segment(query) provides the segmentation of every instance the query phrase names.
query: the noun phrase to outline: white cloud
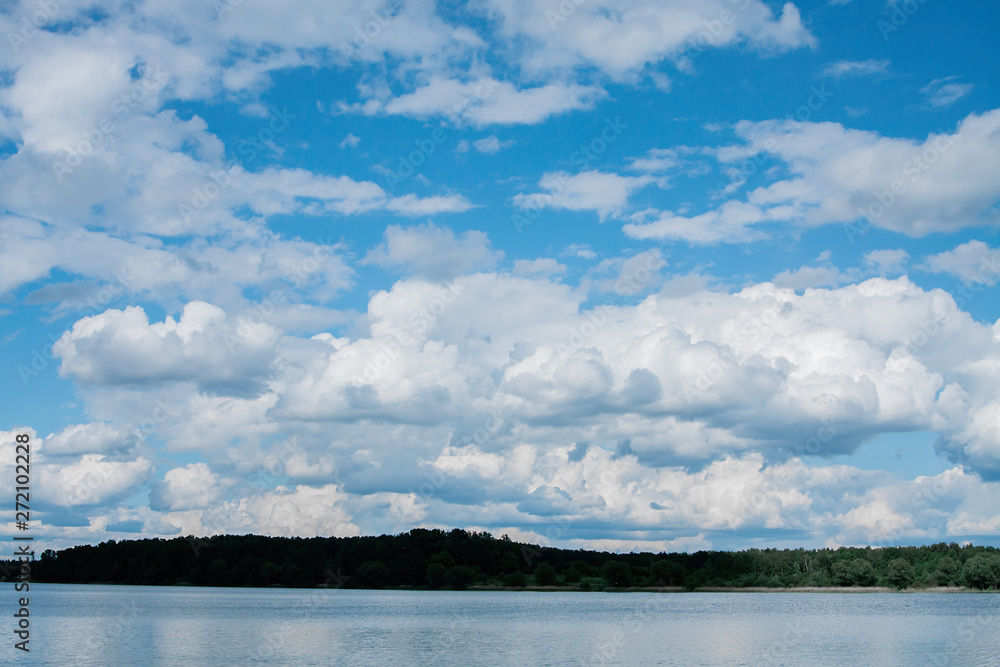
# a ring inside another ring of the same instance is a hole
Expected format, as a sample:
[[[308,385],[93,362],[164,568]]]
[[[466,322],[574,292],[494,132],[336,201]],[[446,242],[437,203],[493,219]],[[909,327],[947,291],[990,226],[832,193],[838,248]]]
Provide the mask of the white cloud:
[[[801,294],[766,283],[735,292],[653,293],[634,306],[582,306],[583,296],[547,278],[481,273],[465,277],[444,300],[448,286],[408,278],[370,299],[367,332],[354,338],[277,339],[272,345],[278,365],[246,369],[268,379],[255,398],[193,395],[182,410],[157,428],[159,437],[215,454],[216,460],[174,469],[153,485],[152,498],[164,521],[187,532],[251,532],[310,535],[391,529],[408,517],[450,525],[543,525],[555,513],[628,533],[608,540],[669,540],[707,530],[766,529],[800,531],[811,539],[855,543],[888,534],[941,536],[948,529],[937,512],[906,512],[907,484],[842,466],[807,467],[787,454],[849,452],[876,433],[931,430],[941,435],[940,451],[985,474],[1000,469],[999,397],[994,380],[1000,364],[1000,344],[993,328],[975,322],[944,292],[922,290],[907,280],[876,279],[835,289],[807,289]],[[185,376],[202,384],[213,375],[211,351],[218,348],[229,317],[199,305],[175,323],[123,325],[101,335],[123,312],[73,328],[73,370],[95,383]],[[53,502],[70,504],[77,482],[92,468],[106,481],[78,504],[92,504],[129,493],[150,481],[148,461],[117,462],[99,454],[85,454],[76,468],[50,467],[65,490]],[[318,484],[248,496],[225,481],[252,474],[272,460],[285,463],[284,473]],[[126,341],[143,350],[152,334],[164,339],[177,335],[176,349],[158,347],[142,371],[107,370],[108,357],[127,358]],[[960,526],[989,525],[985,498],[996,498],[996,487],[972,480],[968,473],[961,487],[986,494],[962,512]],[[424,482],[421,460],[444,475],[431,497],[407,497]],[[264,444],[264,434],[295,434],[292,449]],[[396,494],[376,499],[343,492],[341,484]],[[424,228],[418,233],[461,246],[464,240]],[[654,535],[642,532],[654,524],[674,527]],[[584,539],[569,529],[559,542]],[[377,517],[385,502],[396,518]],[[355,505],[365,518],[362,525],[350,517]],[[125,402],[115,399],[104,407],[120,411]],[[312,427],[316,423],[335,422],[337,429]],[[79,431],[101,434],[100,424]],[[700,461],[697,473],[682,467]]]
[[[65,506],[102,504],[125,496],[147,481],[153,470],[153,462],[141,457],[131,461],[117,461],[100,454],[85,454],[76,462],[65,464],[49,463],[40,467],[38,474],[38,493],[44,496],[47,502]]]
[[[846,76],[885,74],[891,61],[885,60],[868,59],[861,61],[852,61],[844,60],[838,61],[827,66],[823,71],[823,75],[838,78]]]
[[[571,244],[565,249],[564,254],[584,259],[593,259],[597,257],[597,255],[587,244]]]
[[[394,198],[386,204],[386,209],[398,214],[408,216],[424,216],[442,213],[460,213],[471,209],[475,206],[461,195],[434,196],[421,198],[410,194]]]
[[[947,108],[973,91],[974,84],[962,84],[953,82],[957,77],[953,76],[934,80],[926,86],[921,89],[921,92],[928,97],[928,104],[935,108]]]
[[[402,269],[411,275],[439,280],[453,277],[474,271],[491,269],[503,255],[492,249],[488,237],[480,231],[469,231],[457,236],[448,227],[439,227],[429,223],[412,227],[389,226],[385,232],[385,242],[368,253],[363,262],[393,269]]]
[[[535,275],[540,276],[561,274],[566,272],[567,268],[566,266],[551,258],[539,258],[534,260],[515,260],[512,271],[513,275],[521,275],[528,276]]]
[[[46,456],[74,455],[87,454],[105,454],[127,449],[137,441],[129,433],[110,424],[101,422],[90,422],[92,423],[71,425],[56,434],[51,434],[45,439],[42,448]]]
[[[356,146],[360,143],[361,139],[357,136],[350,132],[338,145],[342,148],[348,147],[352,147]]]
[[[511,146],[516,142],[513,140],[501,141],[494,135],[473,142],[473,145],[478,152],[492,154]]]
[[[647,152],[645,157],[632,159],[630,168],[634,170],[649,173],[661,173],[670,171],[675,169],[681,164],[681,160],[678,155],[677,151],[670,149],[652,149]]]
[[[155,510],[176,511],[180,510],[205,509],[217,503],[226,487],[234,483],[230,480],[222,479],[204,463],[194,463],[178,468],[174,468],[166,472],[163,480],[153,485],[150,497],[150,507]]]
[[[727,201],[718,209],[691,217],[666,214],[649,225],[626,225],[626,233],[637,238],[683,238],[698,242],[737,242],[760,236],[751,226],[766,222],[783,222],[809,226],[844,222],[847,241],[853,241],[873,226],[917,237],[936,232],[949,232],[970,226],[996,225],[1000,221],[995,206],[1000,197],[1000,184],[990,175],[1000,169],[1000,109],[965,118],[953,134],[932,135],[922,142],[882,137],[874,133],[850,130],[836,123],[801,123],[792,121],[740,122],[734,127],[746,144],[716,151],[723,164],[765,153],[781,160],[792,176],[749,191],[745,202]]]
[[[84,383],[107,384],[140,384],[170,381],[189,381],[217,391],[246,391],[265,374],[273,361],[280,331],[266,322],[233,321],[218,307],[202,302],[191,302],[185,306],[178,321],[169,316],[161,323],[150,323],[142,307],[131,306],[123,310],[109,310],[101,314],[81,319],[54,344],[53,355],[60,359],[60,374],[73,377]]]
[[[773,281],[776,287],[792,289],[797,291],[809,288],[838,286],[850,282],[851,277],[830,264],[825,264],[817,266],[804,266],[794,270],[785,270],[776,275]]]
[[[530,88],[517,89],[512,83],[491,78],[483,78],[466,82],[455,79],[435,77],[424,85],[409,93],[385,100],[372,99],[359,105],[341,105],[343,110],[369,114],[382,113],[423,118],[446,116],[459,123],[468,123],[479,127],[493,125],[537,124],[552,116],[571,111],[591,108],[595,101],[606,94],[598,87],[573,84],[552,83]]]
[[[595,211],[602,221],[609,216],[620,214],[625,208],[631,195],[654,180],[648,176],[631,177],[591,170],[573,175],[564,172],[546,173],[539,182],[539,186],[548,192],[515,195],[514,204],[521,208],[558,208],[576,211]]]
[[[777,20],[765,3],[753,0],[735,6],[722,0],[710,0],[679,5],[648,0],[606,0],[577,4],[553,5],[542,0],[489,0],[488,7],[500,17],[502,34],[511,42],[520,44],[521,62],[529,71],[540,72],[590,66],[596,67],[616,79],[625,79],[649,64],[673,57],[677,58],[694,49],[723,47],[744,41],[763,51],[783,50],[815,45],[815,39],[803,25],[799,11],[793,3],[785,3]]]
[[[631,440],[631,449],[645,460],[698,459],[747,450],[773,451],[807,442],[826,421],[837,426],[824,445],[829,453],[850,451],[865,438],[877,432],[935,430],[946,440],[954,457],[986,470],[1000,460],[1000,445],[987,418],[998,396],[991,381],[999,354],[992,329],[974,322],[943,292],[924,292],[907,280],[874,279],[832,290],[806,289],[802,295],[764,283],[733,294],[706,291],[653,294],[638,307],[598,307],[580,311],[580,295],[544,277],[532,279],[479,272],[449,286],[409,279],[373,296],[367,313],[369,334],[355,339],[320,336],[309,341],[269,343],[266,362],[236,365],[221,379],[212,351],[225,348],[228,318],[204,306],[205,316],[150,326],[141,315],[110,311],[108,317],[83,320],[58,347],[66,371],[94,384],[185,379],[212,388],[226,381],[255,387],[272,419],[369,420],[438,426],[454,418],[465,424],[452,437],[473,433],[498,409],[504,428],[491,436],[498,446],[512,438],[554,437],[557,442],[590,440],[596,427],[604,440]],[[452,242],[457,257],[469,255],[468,243],[488,253],[483,245],[426,228],[387,243],[382,261],[418,262],[422,242]],[[153,344],[157,347],[143,366],[122,364]],[[112,333],[100,333],[114,321]]]
[[[925,257],[920,268],[931,272],[951,274],[963,280],[967,284],[980,283],[990,286],[996,285],[1000,278],[1000,261],[998,257],[999,250],[990,246],[980,240],[972,240],[953,249]]]
[[[329,243],[284,240],[257,224],[246,224],[241,232],[215,236],[211,243],[198,237],[184,244],[166,245],[150,236],[124,240],[107,233],[66,229],[18,219],[0,219],[0,233],[7,235],[0,249],[0,293],[31,283],[58,269],[82,279],[73,286],[76,291],[62,291],[59,284],[50,284],[29,296],[29,302],[57,301],[79,312],[94,312],[129,297],[155,298],[163,302],[172,299],[205,299],[232,307],[247,303],[242,291],[249,286],[259,287],[268,294],[280,286],[282,294],[290,301],[298,294],[299,288],[311,290],[312,295],[321,298],[332,296],[350,286],[354,273],[347,265],[339,246]]]
[[[345,537],[358,535],[360,531],[343,507],[346,496],[337,485],[314,487],[301,485],[291,489],[280,486],[272,491],[231,501],[227,501],[219,508],[206,512],[201,519],[204,526],[215,532],[243,531],[266,535],[287,537],[292,536],[310,537],[323,536]]]
[[[636,84],[657,97],[670,89],[667,64],[692,73],[704,48],[777,52],[816,44],[795,4],[605,0],[561,4],[538,0],[486,0],[471,25],[453,25],[432,1],[405,2],[388,14],[383,0],[242,3],[220,18],[211,2],[151,0],[106,12],[60,4],[60,19],[75,30],[41,30],[26,48],[0,51],[0,136],[10,149],[0,157],[0,294],[75,321],[53,350],[62,374],[76,382],[88,423],[74,423],[37,442],[39,495],[54,506],[84,505],[85,512],[39,510],[41,535],[68,543],[144,534],[259,532],[278,535],[352,535],[427,525],[510,526],[512,534],[545,540],[552,515],[568,517],[560,545],[607,548],[709,548],[718,530],[779,530],[823,543],[997,532],[998,485],[978,478],[1000,477],[1000,324],[982,325],[944,293],[895,279],[909,260],[905,250],[872,250],[859,267],[840,272],[825,259],[731,294],[674,254],[686,274],[645,267],[642,253],[624,260],[573,242],[564,252],[586,271],[582,282],[563,284],[569,268],[539,251],[498,271],[503,256],[481,231],[391,226],[362,263],[404,274],[388,289],[374,282],[366,307],[332,301],[357,279],[341,225],[348,216],[430,216],[471,211],[474,204],[449,188],[390,193],[365,177],[295,168],[296,154],[321,148],[293,124],[311,121],[263,104],[272,72],[361,65],[360,103],[340,110],[473,126],[534,125],[611,100],[601,83]],[[625,217],[631,238],[713,243],[764,239],[774,224],[854,223],[862,208],[876,226],[914,236],[997,223],[1000,110],[967,117],[954,133],[921,141],[889,138],[828,123],[741,123],[738,147],[653,149],[613,170],[544,173],[536,194],[518,194],[513,203]],[[761,153],[778,162],[763,188],[699,214],[678,201],[635,213],[634,198],[649,183],[661,186],[698,151],[716,156],[724,167]],[[933,478],[906,480],[844,466],[806,465],[794,456],[799,445],[817,446],[821,456],[849,452],[876,434],[934,431],[937,450],[958,466]],[[973,241],[924,258],[921,268],[995,285],[995,249]],[[217,114],[191,115],[203,102],[237,111],[252,143],[223,141]],[[326,240],[288,240],[268,230],[277,216],[309,216]],[[947,109],[974,89],[950,76],[922,89],[933,108]],[[833,62],[827,76],[882,75],[888,60]],[[455,149],[492,154],[512,144],[484,130]],[[165,453],[199,453],[203,460],[158,470]],[[0,490],[11,493],[12,463],[0,462]],[[350,149],[361,140],[341,127],[333,142]],[[0,34],[12,28],[18,12],[0,15]],[[606,539],[592,540],[594,526],[606,526]],[[850,284],[876,271],[884,277]]]
[[[633,216],[633,221],[624,225],[623,230],[627,236],[638,239],[671,239],[682,240],[697,244],[738,243],[761,239],[765,236],[751,227],[766,219],[760,208],[747,203],[728,201],[720,208],[697,216],[689,217],[677,215],[670,211],[645,211]],[[650,216],[653,220],[646,222]]]
[[[875,268],[880,275],[897,274],[904,273],[910,258],[908,253],[904,250],[900,249],[885,249],[883,250],[875,250],[865,254],[864,258],[867,264]]]

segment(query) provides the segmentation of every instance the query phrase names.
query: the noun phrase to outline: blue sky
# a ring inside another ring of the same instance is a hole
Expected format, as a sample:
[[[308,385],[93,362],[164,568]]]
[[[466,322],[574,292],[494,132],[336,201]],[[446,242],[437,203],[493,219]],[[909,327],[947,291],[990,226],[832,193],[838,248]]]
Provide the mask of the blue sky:
[[[354,535],[457,526],[558,546],[630,551],[970,541],[1000,545],[1000,314],[997,307],[1000,115],[993,3],[734,0],[545,0],[284,2],[35,2],[9,3],[0,14],[0,322],[2,440],[27,432],[34,438],[33,504],[38,540],[54,547],[113,539],[197,534]],[[5,461],[0,492],[13,493],[13,461]]]

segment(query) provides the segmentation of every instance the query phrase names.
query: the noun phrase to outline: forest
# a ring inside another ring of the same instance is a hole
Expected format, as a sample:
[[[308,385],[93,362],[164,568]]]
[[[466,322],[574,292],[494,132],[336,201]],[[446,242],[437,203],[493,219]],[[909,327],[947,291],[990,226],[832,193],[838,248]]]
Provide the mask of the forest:
[[[908,589],[955,586],[984,590],[1000,588],[1000,549],[944,542],[927,546],[876,547],[805,550],[749,549],[737,552],[701,551],[694,553],[614,553],[535,546],[480,532],[415,529],[403,534],[339,538],[291,538],[248,535],[112,541],[54,551],[48,549],[30,563],[30,581],[58,583],[92,583],[148,585],[453,589],[480,588],[525,588],[571,590],[622,590],[648,588],[686,590],[725,588],[865,587],[874,586]],[[19,562],[4,561],[0,565],[3,580],[17,579]]]

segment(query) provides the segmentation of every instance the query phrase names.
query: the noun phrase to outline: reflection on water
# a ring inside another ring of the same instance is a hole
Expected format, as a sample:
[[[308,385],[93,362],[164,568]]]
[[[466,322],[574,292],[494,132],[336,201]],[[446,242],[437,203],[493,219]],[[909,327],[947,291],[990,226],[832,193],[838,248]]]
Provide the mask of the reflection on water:
[[[132,587],[35,584],[31,589],[32,638],[30,656],[17,656],[20,664],[59,665],[235,665],[258,664],[327,665],[443,664],[448,665],[635,665],[808,665],[831,664],[874,665],[996,665],[1000,654],[1000,594],[884,594],[728,593],[642,594],[493,592],[441,592]]]

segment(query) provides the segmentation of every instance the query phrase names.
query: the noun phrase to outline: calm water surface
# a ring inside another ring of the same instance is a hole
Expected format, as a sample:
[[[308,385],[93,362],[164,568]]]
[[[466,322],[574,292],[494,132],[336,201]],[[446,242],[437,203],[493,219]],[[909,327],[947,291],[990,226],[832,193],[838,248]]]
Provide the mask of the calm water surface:
[[[495,592],[431,592],[31,585],[32,653],[1,661],[7,664],[69,665],[427,665],[1000,665],[1000,595],[948,594],[703,593],[640,594]],[[15,654],[8,635],[0,656]]]

